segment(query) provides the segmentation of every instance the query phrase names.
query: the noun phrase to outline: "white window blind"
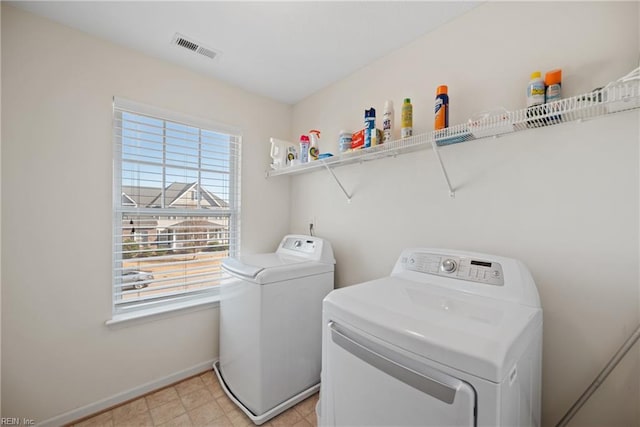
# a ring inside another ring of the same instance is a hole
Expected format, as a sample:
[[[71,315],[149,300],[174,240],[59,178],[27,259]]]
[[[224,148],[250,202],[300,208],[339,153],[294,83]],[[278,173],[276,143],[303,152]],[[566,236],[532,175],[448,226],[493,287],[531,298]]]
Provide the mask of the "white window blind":
[[[240,134],[238,130],[122,99],[114,98],[114,143],[113,299],[115,314],[151,309],[161,306],[217,295],[217,286],[222,278],[221,262],[224,257],[237,254],[239,237]]]

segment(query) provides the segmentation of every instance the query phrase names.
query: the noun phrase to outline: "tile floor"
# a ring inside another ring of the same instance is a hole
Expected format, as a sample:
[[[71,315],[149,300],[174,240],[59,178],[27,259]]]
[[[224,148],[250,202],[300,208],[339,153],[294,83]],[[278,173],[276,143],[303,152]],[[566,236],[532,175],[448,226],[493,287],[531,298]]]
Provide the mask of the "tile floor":
[[[226,396],[212,370],[149,394],[127,403],[70,425],[74,427],[107,427],[164,426],[225,427],[254,426],[253,422]],[[317,427],[315,408],[318,397],[317,393],[264,424],[265,427]]]

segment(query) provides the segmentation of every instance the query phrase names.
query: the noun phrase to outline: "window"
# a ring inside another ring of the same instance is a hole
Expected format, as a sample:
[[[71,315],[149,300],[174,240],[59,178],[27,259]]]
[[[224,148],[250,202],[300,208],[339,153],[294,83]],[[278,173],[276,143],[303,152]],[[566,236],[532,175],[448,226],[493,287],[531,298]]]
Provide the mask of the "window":
[[[218,295],[218,285],[222,276],[221,261],[228,256],[237,254],[239,238],[239,177],[241,136],[237,130],[121,99],[114,98],[114,159],[113,288],[114,315],[130,313],[174,304],[214,298]]]

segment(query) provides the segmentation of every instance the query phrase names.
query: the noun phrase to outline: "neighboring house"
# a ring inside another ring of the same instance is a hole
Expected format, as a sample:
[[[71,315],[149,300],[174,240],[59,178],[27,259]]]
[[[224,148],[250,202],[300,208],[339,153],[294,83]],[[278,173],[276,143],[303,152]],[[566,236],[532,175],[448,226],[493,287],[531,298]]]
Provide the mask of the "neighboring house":
[[[200,208],[225,208],[229,206],[224,200],[195,183],[172,183],[163,190],[155,187],[126,186],[122,185],[122,202],[123,206],[146,208],[165,208],[176,207],[183,208],[196,207],[200,199]]]
[[[195,183],[171,183],[165,190],[158,193],[158,189],[156,189],[156,196],[152,201],[148,203],[146,207],[160,208],[165,207],[166,208],[175,207],[185,209],[192,207],[198,207],[198,200],[200,203],[200,208],[221,208],[228,207],[228,204],[222,199]],[[163,205],[163,192],[164,194],[164,207]]]
[[[154,244],[159,249],[182,249],[196,245],[203,246],[218,241],[226,241],[228,237],[228,217],[217,217],[215,222],[211,221],[211,217],[195,217],[185,220],[184,216],[175,218],[170,216],[150,215],[141,214],[129,217],[123,217],[122,227],[124,240],[129,236],[135,243]],[[182,210],[198,206],[198,200],[201,208],[223,208],[229,205],[219,197],[195,183],[172,183],[163,190],[158,188],[133,186],[122,186],[122,205],[127,207],[140,208],[177,208]]]

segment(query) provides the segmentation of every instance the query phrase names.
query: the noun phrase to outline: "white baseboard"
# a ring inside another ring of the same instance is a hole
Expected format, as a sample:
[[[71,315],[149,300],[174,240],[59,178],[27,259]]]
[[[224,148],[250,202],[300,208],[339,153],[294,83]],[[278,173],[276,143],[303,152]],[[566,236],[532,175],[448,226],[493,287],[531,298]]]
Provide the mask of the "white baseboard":
[[[141,385],[126,391],[62,414],[38,423],[37,426],[42,427],[58,427],[99,412],[149,393],[208,370],[212,370],[213,365],[218,359],[213,359],[196,365],[186,369]]]

